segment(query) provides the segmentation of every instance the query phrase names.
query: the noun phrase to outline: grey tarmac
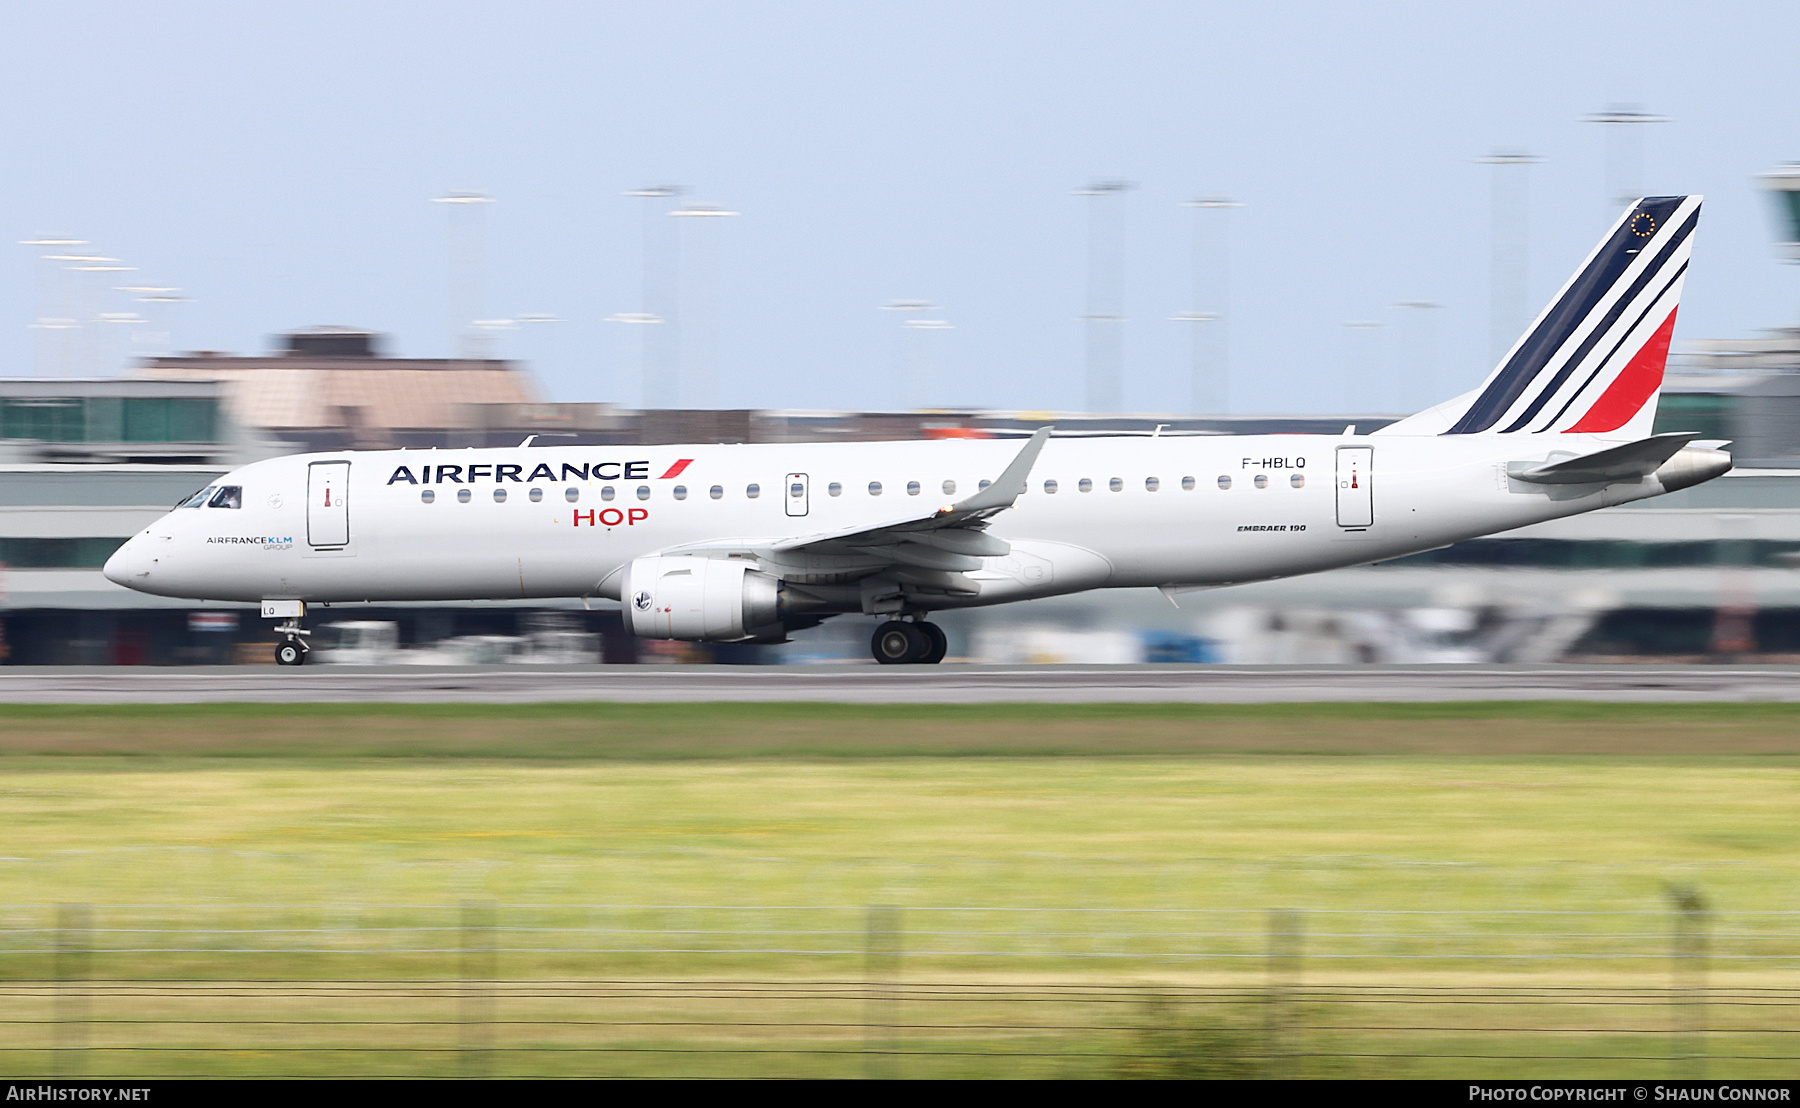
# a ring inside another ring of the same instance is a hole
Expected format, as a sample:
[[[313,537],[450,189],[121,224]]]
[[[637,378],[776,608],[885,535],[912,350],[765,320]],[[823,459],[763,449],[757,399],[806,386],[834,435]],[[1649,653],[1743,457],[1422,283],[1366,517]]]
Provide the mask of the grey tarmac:
[[[1430,702],[1498,700],[1666,701],[1800,701],[1800,666],[1752,665],[1329,666],[1097,665],[878,667],[871,664],[773,667],[687,666],[480,667],[346,666],[208,668],[24,667],[0,669],[0,704],[195,703],[207,702],[320,703],[808,701],[842,703],[1119,703]]]

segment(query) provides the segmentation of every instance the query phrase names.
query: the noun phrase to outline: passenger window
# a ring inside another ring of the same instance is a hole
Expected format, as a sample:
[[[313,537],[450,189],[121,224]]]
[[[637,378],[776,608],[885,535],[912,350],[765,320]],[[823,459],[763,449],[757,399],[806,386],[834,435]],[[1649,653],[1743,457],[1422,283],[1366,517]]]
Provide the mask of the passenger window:
[[[1155,492],[1159,490],[1160,482],[1157,477],[1146,477],[1145,484],[1146,491]]]
[[[747,498],[754,499],[760,497],[760,484],[753,483],[746,486],[746,494]]]
[[[869,495],[879,497],[882,493],[882,484],[878,481],[871,481],[868,486]]]
[[[615,489],[611,486],[604,486],[601,490],[601,500],[611,502],[615,496]]]
[[[680,501],[685,500],[687,496],[687,490],[685,486],[674,486],[673,493],[674,500]]]
[[[237,509],[241,507],[241,486],[221,486],[209,502],[208,507]]]
[[[1110,491],[1119,492],[1123,490],[1123,482],[1121,478],[1115,477],[1110,479],[1109,484]]]
[[[945,479],[942,484],[942,490],[944,495],[951,496],[956,493],[957,485],[953,479]]]
[[[916,496],[920,494],[921,488],[921,484],[916,480],[907,482],[906,491],[909,496]]]
[[[423,503],[430,504],[435,501],[435,491],[428,488],[421,491],[421,499]]]
[[[1298,473],[1290,474],[1290,486],[1297,489],[1303,487],[1305,483],[1305,478],[1303,474]]]
[[[1196,487],[1196,479],[1192,476],[1183,476],[1181,483],[1182,491],[1193,491]]]
[[[467,488],[458,489],[457,496],[458,503],[469,503],[472,498],[471,490]]]
[[[710,498],[717,500],[722,498],[723,494],[723,490],[722,486],[715,485],[710,488],[709,493]]]
[[[544,493],[542,488],[534,487],[529,490],[528,497],[532,503],[537,503],[543,501]]]
[[[827,489],[828,493],[831,497],[837,497],[841,495],[842,491],[842,484],[834,481],[829,484]]]
[[[493,498],[496,503],[504,503],[507,498],[507,490],[504,488],[495,488],[493,491]]]
[[[580,487],[570,486],[565,489],[565,497],[566,501],[573,503],[578,501],[580,497]]]
[[[790,483],[789,490],[790,498],[798,500],[804,498],[806,494],[806,485],[799,482]]]
[[[1052,479],[1046,479],[1043,483],[1043,491],[1047,494],[1055,494],[1058,490],[1058,484],[1056,480]]]
[[[1253,482],[1254,486],[1259,489],[1265,489],[1268,485],[1268,478],[1266,474],[1259,474],[1254,477]]]
[[[206,504],[218,488],[214,486],[207,486],[178,506],[184,508],[198,508]]]
[[[643,486],[639,486],[637,490],[637,498],[640,500],[648,500],[651,495],[651,488],[647,485]]]
[[[1083,477],[1078,482],[1078,491],[1085,493],[1091,492],[1093,488],[1093,483],[1091,479]]]
[[[981,479],[978,483],[978,491],[987,489],[992,483],[990,479]]]
[[[1220,475],[1217,480],[1218,487],[1222,490],[1229,490],[1232,486],[1232,478],[1228,475]]]

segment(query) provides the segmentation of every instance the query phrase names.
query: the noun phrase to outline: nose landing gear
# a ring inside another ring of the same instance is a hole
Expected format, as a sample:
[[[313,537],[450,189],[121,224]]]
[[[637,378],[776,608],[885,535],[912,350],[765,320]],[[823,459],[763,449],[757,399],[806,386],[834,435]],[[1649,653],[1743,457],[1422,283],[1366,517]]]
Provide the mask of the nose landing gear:
[[[942,661],[947,651],[947,641],[944,631],[937,625],[923,620],[910,623],[899,620],[892,620],[880,625],[871,638],[871,650],[876,660],[883,665],[904,664],[935,664]]]
[[[310,651],[305,639],[311,634],[300,626],[304,612],[304,602],[295,600],[272,601],[266,599],[262,605],[262,615],[266,618],[282,619],[275,627],[275,632],[283,638],[275,650],[275,660],[278,665],[297,666],[304,664]]]
[[[305,640],[311,632],[300,627],[298,618],[290,618],[277,625],[276,632],[284,637],[274,651],[277,665],[292,666],[304,665],[311,650]]]

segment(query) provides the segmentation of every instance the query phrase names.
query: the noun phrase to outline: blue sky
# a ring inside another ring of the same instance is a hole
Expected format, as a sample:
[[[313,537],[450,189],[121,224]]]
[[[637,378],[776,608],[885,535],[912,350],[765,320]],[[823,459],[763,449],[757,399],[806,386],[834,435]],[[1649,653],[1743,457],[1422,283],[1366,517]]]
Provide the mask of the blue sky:
[[[1006,408],[1078,408],[1083,398],[1087,202],[1071,193],[1094,178],[1125,177],[1123,273],[1125,406],[1140,411],[1187,409],[1190,326],[1167,318],[1191,307],[1191,196],[1227,193],[1247,205],[1231,213],[1232,410],[1311,412],[1411,408],[1471,386],[1489,367],[1489,168],[1471,161],[1498,148],[1523,148],[1546,159],[1529,171],[1530,298],[1535,311],[1605,229],[1606,161],[1602,129],[1580,118],[1613,102],[1635,102],[1672,120],[1643,128],[1644,191],[1709,195],[1676,339],[1743,336],[1800,320],[1800,269],[1776,262],[1771,214],[1754,176],[1800,154],[1799,7],[1780,4],[1402,4],[939,3],[69,4],[10,8],[0,89],[10,147],[0,178],[10,239],[70,234],[138,269],[45,288],[37,250],[20,245],[0,268],[0,373],[36,371],[39,314],[144,310],[110,284],[177,285],[192,302],[156,308],[178,347],[257,352],[288,327],[346,323],[389,333],[393,353],[440,357],[451,349],[448,212],[428,199],[452,189],[485,190],[482,316],[548,313],[563,321],[496,333],[499,352],[528,360],[550,399],[639,402],[639,328],[605,319],[642,309],[642,204],[622,191],[672,182],[740,216],[684,222],[684,343],[714,331],[719,406],[859,407],[891,404],[901,346],[893,299],[928,299],[953,329],[932,332],[936,375],[912,399]],[[1424,348],[1418,318],[1392,305],[1435,301],[1434,381],[1403,396],[1395,374]],[[110,328],[75,363],[110,372],[121,366],[130,324]]]

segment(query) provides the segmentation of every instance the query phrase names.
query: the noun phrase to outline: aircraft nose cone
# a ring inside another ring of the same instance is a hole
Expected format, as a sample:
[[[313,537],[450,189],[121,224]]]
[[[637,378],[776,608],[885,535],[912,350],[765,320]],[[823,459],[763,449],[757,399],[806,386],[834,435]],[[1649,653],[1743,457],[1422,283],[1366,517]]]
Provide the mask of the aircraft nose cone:
[[[111,582],[128,587],[132,586],[132,573],[138,559],[139,541],[136,537],[128,540],[109,557],[103,567],[103,574]]]

